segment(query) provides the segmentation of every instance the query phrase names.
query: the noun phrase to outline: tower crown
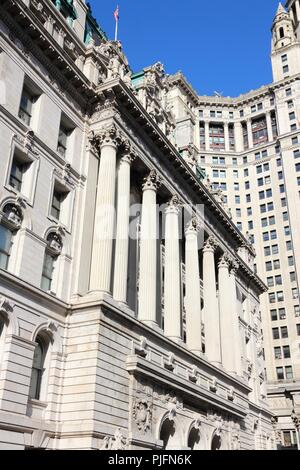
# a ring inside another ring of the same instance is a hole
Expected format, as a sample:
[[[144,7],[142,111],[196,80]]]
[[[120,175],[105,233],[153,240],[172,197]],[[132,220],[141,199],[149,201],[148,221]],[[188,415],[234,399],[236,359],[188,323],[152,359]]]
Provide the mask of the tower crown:
[[[277,50],[292,44],[296,41],[296,38],[291,17],[290,16],[281,3],[279,3],[276,15],[275,16],[272,27],[272,47],[273,51]]]

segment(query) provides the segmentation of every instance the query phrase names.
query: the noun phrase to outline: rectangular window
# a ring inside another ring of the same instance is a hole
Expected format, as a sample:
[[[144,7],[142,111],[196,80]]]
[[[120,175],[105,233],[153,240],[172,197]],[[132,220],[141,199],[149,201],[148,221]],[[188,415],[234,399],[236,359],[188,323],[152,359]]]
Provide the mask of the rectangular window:
[[[274,350],[274,355],[276,360],[278,360],[282,359],[282,356],[281,347],[275,347]]]
[[[297,163],[295,166],[296,172],[300,172],[300,163]]]
[[[285,320],[286,318],[286,313],[285,308],[280,308],[279,311],[279,319],[281,320]]]
[[[278,320],[277,311],[278,310],[275,309],[271,310],[271,319],[272,321],[276,321]]]
[[[292,95],[292,91],[291,88],[287,88],[286,91],[286,95],[287,97]]]
[[[287,54],[285,54],[281,56],[282,63],[286,63],[288,59]]]
[[[273,264],[274,262],[274,268],[275,270],[280,269],[280,260],[274,260]]]
[[[286,366],[285,369],[286,379],[288,380],[292,380],[293,378],[293,371],[292,366]]]
[[[273,230],[270,232],[271,240],[273,240],[277,239],[277,231],[275,230]]]
[[[289,114],[289,119],[292,120],[296,119],[296,116],[294,111],[290,113]]]
[[[281,275],[277,275],[276,277],[275,275],[275,284],[278,285],[282,285],[282,277]]]
[[[295,305],[294,308],[294,314],[297,319],[300,315],[300,307],[299,305]]]
[[[240,196],[236,195],[235,198],[235,202],[236,204],[240,204]]]
[[[41,284],[41,289],[45,291],[51,291],[52,282],[53,274],[54,269],[55,257],[47,253],[46,252],[44,259]]]
[[[294,264],[294,258],[295,257],[291,256],[289,257],[288,258],[288,265],[290,266],[294,266],[295,262]]]
[[[27,165],[19,160],[16,156],[14,156],[11,169],[9,183],[11,187],[12,187],[19,192],[21,192],[23,177],[23,175],[26,170]]]
[[[271,304],[276,302],[276,297],[275,293],[269,293],[269,303],[271,303]]]
[[[297,324],[296,327],[297,331],[297,335],[300,336],[300,324]]]
[[[290,66],[286,65],[284,66],[283,67],[283,73],[286,74],[289,72],[289,67]]]
[[[279,249],[278,245],[272,245],[272,254],[275,255],[273,254],[277,254],[279,253]]]
[[[251,196],[252,195],[248,194],[246,196],[246,202],[249,203],[251,202]]]
[[[264,254],[265,256],[269,256],[271,255],[271,251],[270,246],[266,246],[268,247],[264,247]]]
[[[296,136],[292,138],[292,145],[294,145],[298,144],[298,136]],[[299,152],[299,149],[296,150]],[[294,152],[295,154],[295,151]]]
[[[247,209],[247,215],[250,216],[252,215],[252,209],[253,208],[249,207]]]
[[[288,330],[287,326],[283,326],[282,328],[281,326],[281,338],[284,339],[288,338]]]
[[[279,339],[280,339],[279,330],[279,328],[273,328],[272,330],[273,338],[274,340]]]
[[[283,346],[283,356],[286,360],[287,359],[291,357],[290,351],[290,348],[287,344],[287,346]]]
[[[21,100],[18,117],[28,126],[30,126],[32,115],[32,111],[33,105],[35,101],[35,98],[30,90],[25,86],[24,86],[21,98]]]
[[[268,277],[267,279],[267,283],[268,287],[273,287],[274,285],[274,278],[272,277]]]
[[[280,380],[284,380],[284,371],[283,367],[277,367],[276,369],[277,379]]]
[[[3,225],[0,225],[0,269],[2,269],[6,270],[8,266],[9,259],[12,243],[12,233],[8,228]]]

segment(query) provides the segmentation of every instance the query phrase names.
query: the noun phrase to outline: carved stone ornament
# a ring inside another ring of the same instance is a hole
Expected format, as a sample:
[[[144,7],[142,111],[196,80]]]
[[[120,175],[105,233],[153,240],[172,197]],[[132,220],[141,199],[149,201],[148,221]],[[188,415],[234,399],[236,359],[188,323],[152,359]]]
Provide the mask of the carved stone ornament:
[[[63,245],[62,239],[62,235],[59,227],[58,227],[55,232],[51,232],[47,237],[47,239],[48,247],[54,252],[58,255],[61,253]]]
[[[3,211],[7,220],[17,229],[21,226],[23,218],[23,208],[27,206],[24,199],[20,197],[17,197],[14,201],[7,203],[4,208]]]
[[[158,175],[156,170],[152,169],[149,174],[145,179],[144,177],[143,191],[152,189],[156,191],[157,191],[161,184],[161,179]]]
[[[218,243],[215,237],[213,236],[209,236],[209,237],[204,244],[204,251],[210,250],[215,251],[217,249],[218,245]]]
[[[1,296],[0,297],[0,314],[4,315],[7,319],[9,315],[13,310],[13,306],[12,305],[5,297]]]
[[[58,330],[58,324],[56,322],[49,320],[46,327],[46,331],[52,335]]]
[[[123,140],[121,132],[117,128],[115,124],[113,124],[101,129],[97,134],[93,130],[89,136],[90,141],[92,146],[99,151],[100,151],[102,147],[106,145],[115,146],[119,146]]]
[[[118,428],[115,432],[114,437],[108,437],[108,436],[104,438],[102,444],[100,448],[100,450],[128,450],[129,446],[129,439],[124,437],[124,436],[120,428]]]
[[[239,451],[241,448],[240,436],[238,432],[235,431],[232,436],[232,450]]]
[[[170,353],[167,359],[164,359],[164,366],[167,370],[172,371],[174,370],[175,366],[175,355],[172,353]]]
[[[186,226],[186,233],[190,232],[197,233],[199,232],[201,226],[199,220],[195,216],[191,218],[191,219]]]
[[[230,264],[230,258],[226,252],[220,259],[218,264],[218,268],[229,268]]]
[[[147,347],[148,347],[146,338],[145,337],[141,337],[139,345],[136,346],[135,349],[134,353],[142,357],[146,357],[147,355]]]
[[[232,386],[228,392],[227,391],[227,396],[228,400],[233,401],[234,401],[235,395],[235,393],[233,388]]]
[[[146,433],[146,432],[151,430],[152,420],[153,406],[151,401],[146,399],[136,399],[133,406],[133,417],[137,426],[137,427],[141,432]]]
[[[297,430],[299,431],[300,427],[300,415],[298,415],[295,411],[294,409],[291,415],[291,418]]]
[[[213,377],[211,382],[209,386],[210,391],[215,393],[216,391],[217,393],[217,379],[214,377]]]

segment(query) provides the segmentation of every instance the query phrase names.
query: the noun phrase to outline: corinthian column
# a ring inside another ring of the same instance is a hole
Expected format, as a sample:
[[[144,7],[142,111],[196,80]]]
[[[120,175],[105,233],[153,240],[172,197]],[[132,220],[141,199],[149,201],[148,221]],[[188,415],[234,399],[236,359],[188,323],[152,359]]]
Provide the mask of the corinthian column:
[[[165,235],[165,266],[164,289],[164,331],[166,336],[180,343],[182,337],[181,332],[182,327],[181,314],[181,287],[180,264],[179,241],[179,200],[177,196],[174,196],[170,201],[166,210]]]
[[[204,245],[203,254],[203,287],[204,309],[205,337],[205,353],[209,361],[216,364],[221,364],[220,336],[220,331],[219,312],[217,300],[216,285],[215,260],[215,251],[217,247],[217,243],[213,237],[210,237]]]
[[[253,148],[253,140],[252,125],[252,121],[253,120],[249,119],[247,121],[247,125],[248,141],[249,149],[252,148]]]
[[[233,318],[232,311],[233,307],[232,303],[233,299],[233,295],[231,289],[232,285],[229,279],[229,259],[227,255],[223,255],[218,264],[219,276],[219,299],[220,321],[221,343],[221,353],[222,363],[225,369],[229,372],[235,372],[235,358],[234,349],[235,345],[233,339],[234,330],[233,327]]]
[[[268,141],[271,142],[274,140],[273,135],[272,123],[271,119],[271,115],[269,111],[267,112],[266,113],[266,119],[267,129],[268,137]]]
[[[232,320],[234,343],[234,348],[235,366],[234,371],[240,376],[242,376],[242,370],[241,347],[241,340],[239,322],[239,317],[237,309],[237,302],[236,281],[236,277],[239,266],[237,262],[232,262],[230,269],[229,281],[230,285],[230,290],[232,298],[231,304],[232,306]]]
[[[118,135],[115,126],[111,126],[98,135],[94,139],[96,144],[100,146],[101,153],[98,180],[98,186],[96,206],[91,268],[90,287],[90,291],[100,291],[110,293],[110,288],[112,261],[112,254],[114,230],[114,226],[115,208],[114,209],[115,197],[116,169],[116,159]]]
[[[202,352],[202,341],[201,306],[200,283],[199,265],[198,240],[198,226],[197,221],[194,217],[186,229],[185,236],[186,241],[185,248],[185,299],[186,321],[186,327],[187,345],[190,350],[198,354]]]
[[[139,307],[138,318],[145,323],[153,327],[157,326],[156,310],[157,280],[157,249],[158,227],[158,217],[156,203],[156,196],[160,181],[155,170],[152,170],[149,175],[145,180],[143,187],[143,198],[142,205],[141,228],[140,253],[139,286]]]
[[[116,235],[115,258],[113,298],[120,302],[126,303],[127,299],[127,287],[128,265],[129,243],[129,228],[130,206],[130,176],[131,164],[134,158],[134,156],[129,148],[127,148],[125,153],[122,157],[119,164],[118,175],[117,208],[117,224]]]

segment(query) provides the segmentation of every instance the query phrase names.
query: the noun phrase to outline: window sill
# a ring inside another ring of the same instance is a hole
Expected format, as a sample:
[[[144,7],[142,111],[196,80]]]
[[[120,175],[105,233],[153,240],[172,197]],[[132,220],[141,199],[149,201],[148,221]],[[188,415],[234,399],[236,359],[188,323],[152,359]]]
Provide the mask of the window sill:
[[[48,403],[43,401],[31,398],[29,398],[29,404],[30,404],[35,407],[37,408],[46,409],[48,405]]]

